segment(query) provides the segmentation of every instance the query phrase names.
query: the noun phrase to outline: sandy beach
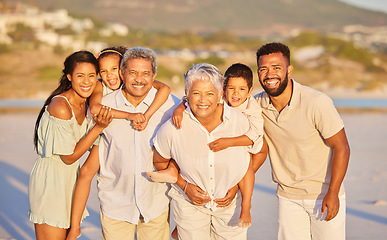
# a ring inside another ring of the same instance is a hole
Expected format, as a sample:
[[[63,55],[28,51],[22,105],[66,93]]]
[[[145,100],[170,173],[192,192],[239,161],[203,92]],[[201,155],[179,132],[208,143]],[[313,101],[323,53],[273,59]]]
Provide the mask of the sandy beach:
[[[346,189],[347,205],[347,239],[354,240],[364,240],[368,239],[379,240],[386,239],[387,233],[387,137],[387,112],[366,112],[356,111],[351,113],[345,112],[341,113],[351,148],[351,155],[349,168],[344,183]],[[33,149],[32,138],[37,112],[24,112],[0,113],[0,120],[0,240],[9,239],[35,239],[33,225],[27,216],[28,208],[28,187],[29,175],[35,161],[36,154]],[[276,185],[272,182],[269,161],[267,161],[257,173],[252,205],[253,224],[248,231],[248,240],[264,239],[269,240],[276,239],[277,227],[277,199],[275,193]],[[96,192],[96,186],[94,182],[87,206],[91,215],[83,222],[82,227],[83,234],[80,240],[101,238],[99,215],[99,204]]]

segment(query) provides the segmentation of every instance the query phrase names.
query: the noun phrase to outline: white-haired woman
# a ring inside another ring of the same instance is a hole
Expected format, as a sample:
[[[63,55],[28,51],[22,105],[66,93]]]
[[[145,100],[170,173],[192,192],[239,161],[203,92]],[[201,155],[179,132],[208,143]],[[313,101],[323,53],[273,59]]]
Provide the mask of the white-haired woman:
[[[154,156],[154,165],[159,170],[165,169],[170,163],[178,166],[180,174],[177,181],[173,186],[169,193],[172,200],[172,205],[174,216],[178,229],[179,239],[246,239],[247,229],[238,227],[241,198],[239,194],[235,197],[238,182],[243,178],[248,168],[250,159],[249,149],[244,146],[229,148],[215,153],[209,149],[208,143],[222,137],[230,137],[243,135],[249,128],[249,123],[246,117],[239,111],[221,103],[224,77],[216,67],[210,64],[203,63],[192,66],[184,76],[186,93],[188,105],[181,124],[181,129],[177,129],[170,120],[160,128],[154,140],[155,151]]]

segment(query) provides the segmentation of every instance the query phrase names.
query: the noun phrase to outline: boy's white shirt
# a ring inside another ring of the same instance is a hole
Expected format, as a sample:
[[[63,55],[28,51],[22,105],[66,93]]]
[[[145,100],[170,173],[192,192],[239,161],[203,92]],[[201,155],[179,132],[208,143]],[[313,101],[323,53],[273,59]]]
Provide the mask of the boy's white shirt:
[[[248,138],[254,142],[254,143],[253,147],[256,148],[261,149],[263,144],[263,137],[264,133],[263,126],[262,108],[261,107],[255,99],[250,95],[246,100],[246,101],[239,106],[234,108],[241,111],[248,119],[250,124],[250,128],[246,134],[245,134]]]
[[[250,124],[250,128],[245,134],[249,139],[253,141],[252,152],[259,152],[263,146],[263,138],[264,134],[263,125],[264,124],[262,114],[262,109],[261,107],[253,96],[249,95],[249,97],[240,106],[236,107],[232,107],[242,112],[247,118]],[[226,99],[221,99],[221,104],[223,101],[227,103],[227,105],[231,107]],[[180,102],[186,101],[186,96],[183,96]],[[187,100],[184,105],[187,107],[189,106]],[[255,151],[258,149],[259,151]]]

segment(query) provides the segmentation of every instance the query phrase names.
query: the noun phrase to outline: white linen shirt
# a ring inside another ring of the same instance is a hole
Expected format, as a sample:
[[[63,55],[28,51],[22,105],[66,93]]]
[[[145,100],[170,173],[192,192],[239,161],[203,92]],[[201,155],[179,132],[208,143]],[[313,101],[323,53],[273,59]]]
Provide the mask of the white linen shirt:
[[[162,157],[168,159],[173,158],[179,166],[182,178],[192,184],[196,185],[209,194],[211,201],[206,206],[215,212],[217,204],[213,200],[219,198],[223,198],[226,194],[228,189],[236,185],[244,176],[248,168],[250,159],[249,148],[245,146],[231,147],[218,152],[214,152],[209,149],[208,143],[223,137],[234,137],[244,135],[249,129],[249,122],[243,113],[224,104],[224,109],[222,118],[223,122],[210,132],[195,118],[189,107],[183,112],[182,129],[177,129],[170,120],[165,123],[157,133],[154,139],[154,144],[155,148]],[[181,195],[183,192],[174,184],[173,186]]]
[[[133,224],[137,224],[139,220],[140,214],[144,217],[144,221],[147,222],[159,216],[168,209],[169,199],[166,194],[168,189],[166,184],[153,182],[146,176],[145,172],[154,171],[153,161],[152,138],[160,126],[171,117],[174,109],[178,103],[178,99],[174,100],[170,94],[168,99],[154,114],[149,121],[147,127],[142,131],[137,131],[132,128],[131,122],[125,119],[114,119],[102,133],[99,144],[99,149],[100,169],[97,177],[98,185],[98,194],[102,212],[107,216],[113,219],[129,222]],[[138,112],[144,113],[148,108],[154,99],[157,90],[152,87],[143,101],[135,108],[124,96],[121,90],[114,92],[102,98],[102,104],[116,109],[133,113]]]

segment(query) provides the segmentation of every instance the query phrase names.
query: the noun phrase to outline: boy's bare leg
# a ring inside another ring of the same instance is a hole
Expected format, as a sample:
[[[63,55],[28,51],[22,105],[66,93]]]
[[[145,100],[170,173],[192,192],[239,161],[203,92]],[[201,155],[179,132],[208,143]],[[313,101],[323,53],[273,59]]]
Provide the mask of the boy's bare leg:
[[[238,185],[240,189],[242,197],[241,210],[241,214],[239,220],[238,226],[244,228],[246,228],[252,225],[251,212],[250,213],[251,207],[251,202],[253,190],[255,180],[254,169],[253,171],[251,160],[249,166],[249,167],[245,175],[242,180],[238,183]]]
[[[146,172],[147,175],[152,181],[157,182],[161,182],[176,183],[176,182],[178,178],[178,170],[174,164],[169,164],[167,168],[163,170],[161,170],[154,172]]]
[[[265,139],[263,139],[263,145],[260,151],[256,154],[251,154],[250,152],[250,158],[252,162],[252,166],[254,173],[256,173],[258,169],[262,166],[265,161],[267,157],[268,151],[268,147]]]

